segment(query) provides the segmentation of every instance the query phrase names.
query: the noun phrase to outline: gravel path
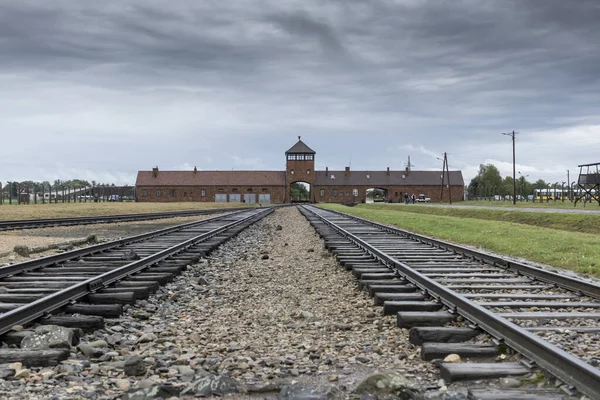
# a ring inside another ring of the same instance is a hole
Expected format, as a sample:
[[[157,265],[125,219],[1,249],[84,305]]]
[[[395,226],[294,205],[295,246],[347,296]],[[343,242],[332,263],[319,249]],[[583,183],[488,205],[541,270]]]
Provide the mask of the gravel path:
[[[106,328],[84,336],[81,341],[97,347],[96,355],[89,358],[73,347],[71,359],[56,368],[32,369],[29,376],[18,381],[0,381],[0,397],[41,399],[116,398],[129,388],[145,387],[158,383],[169,383],[183,388],[206,372],[226,373],[252,388],[271,387],[273,392],[250,395],[262,398],[278,398],[277,388],[293,381],[302,382],[345,398],[358,382],[375,371],[396,371],[426,386],[437,387],[439,377],[433,364],[420,361],[420,349],[409,344],[406,332],[396,328],[394,317],[383,317],[365,293],[359,292],[352,278],[324,249],[314,230],[294,207],[280,210],[243,232],[186,272],[146,301],[139,301],[119,319],[107,321]],[[126,376],[123,371],[124,362],[136,355],[142,357],[144,374],[134,377]]]

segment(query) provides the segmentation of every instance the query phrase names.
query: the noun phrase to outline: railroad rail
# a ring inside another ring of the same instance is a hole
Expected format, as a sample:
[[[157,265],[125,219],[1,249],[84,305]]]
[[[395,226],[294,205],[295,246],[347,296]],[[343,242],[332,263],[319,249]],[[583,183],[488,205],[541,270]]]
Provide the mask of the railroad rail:
[[[45,324],[72,326],[103,324],[102,317],[118,317],[122,311],[122,304],[128,304],[145,297],[179,273],[189,264],[193,263],[223,242],[272,212],[274,207],[255,208],[231,212],[225,215],[189,223],[37,259],[0,268],[0,335],[8,332],[16,325],[25,325],[43,316]],[[81,314],[75,317],[50,315],[56,311]],[[19,332],[9,332],[15,336]]]
[[[224,208],[216,209],[194,210],[179,211],[156,213],[148,213],[128,214],[101,216],[63,218],[39,219],[17,220],[8,220],[0,221],[0,231],[30,229],[60,226],[84,225],[95,224],[125,222],[148,220],[169,218],[206,215],[251,209],[248,207],[241,207],[239,208]]]
[[[338,261],[357,276],[361,285],[374,296],[375,304],[382,305],[384,314],[396,315],[398,327],[409,328],[410,341],[420,345],[423,359],[443,358],[453,352],[471,359],[496,357],[508,346],[527,358],[527,363],[441,363],[441,374],[445,381],[527,374],[534,363],[593,399],[600,399],[600,370],[566,350],[576,349],[579,336],[600,332],[600,286],[580,279],[480,252],[429,237],[380,224],[350,215],[303,205],[300,210],[325,240],[326,247],[337,255]],[[494,338],[493,344],[466,343],[478,335],[483,330]],[[455,324],[460,315],[473,325],[465,327],[444,327],[447,323]],[[546,337],[549,332],[557,332],[559,339]],[[565,392],[569,392],[569,387],[564,385]]]

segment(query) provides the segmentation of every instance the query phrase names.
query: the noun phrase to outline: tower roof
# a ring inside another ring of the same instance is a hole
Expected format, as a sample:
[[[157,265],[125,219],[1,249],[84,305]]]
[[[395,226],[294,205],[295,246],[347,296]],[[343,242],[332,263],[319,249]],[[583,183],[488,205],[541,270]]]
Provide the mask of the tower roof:
[[[302,153],[317,154],[313,150],[308,147],[305,143],[301,141],[300,136],[298,136],[298,142],[293,146],[285,152],[285,154],[292,153]]]

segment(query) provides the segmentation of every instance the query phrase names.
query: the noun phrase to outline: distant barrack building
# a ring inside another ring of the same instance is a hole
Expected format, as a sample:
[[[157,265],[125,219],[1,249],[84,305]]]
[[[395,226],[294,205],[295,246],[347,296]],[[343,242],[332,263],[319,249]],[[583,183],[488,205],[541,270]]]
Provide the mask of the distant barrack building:
[[[302,182],[310,185],[309,200],[313,202],[350,203],[358,203],[367,201],[367,191],[377,189],[384,194],[384,199],[394,203],[403,202],[405,194],[418,196],[423,195],[435,202],[440,202],[442,193],[442,171],[415,171],[408,168],[398,171],[389,169],[382,171],[351,171],[349,166],[342,171],[328,170],[314,171],[315,152],[298,138],[298,142],[285,152],[286,158],[286,171],[203,171],[195,169],[191,171],[160,171],[157,166],[150,171],[139,171],[136,180],[137,200],[141,202],[243,202],[249,204],[291,203],[290,188],[293,183]],[[448,201],[450,193],[452,201],[462,201],[464,183],[461,171],[450,171],[445,176],[443,201]]]

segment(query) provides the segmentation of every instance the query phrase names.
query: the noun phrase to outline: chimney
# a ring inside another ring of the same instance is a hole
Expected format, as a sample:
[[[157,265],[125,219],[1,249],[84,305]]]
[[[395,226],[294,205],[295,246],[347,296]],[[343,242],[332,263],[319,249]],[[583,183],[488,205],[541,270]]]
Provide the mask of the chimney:
[[[195,165],[193,172],[194,170],[194,174],[198,173],[197,172],[197,168]]]
[[[345,167],[345,176],[349,176],[350,174],[350,167]]]
[[[327,166],[325,172],[326,176],[330,175],[328,173],[328,168]]]
[[[390,169],[388,166],[387,169],[386,175],[388,175],[389,177],[390,173]]]
[[[405,169],[405,175],[408,175],[409,172],[409,168],[407,166]]]
[[[158,167],[154,167],[152,170],[153,177],[156,178],[158,174],[159,169]]]

